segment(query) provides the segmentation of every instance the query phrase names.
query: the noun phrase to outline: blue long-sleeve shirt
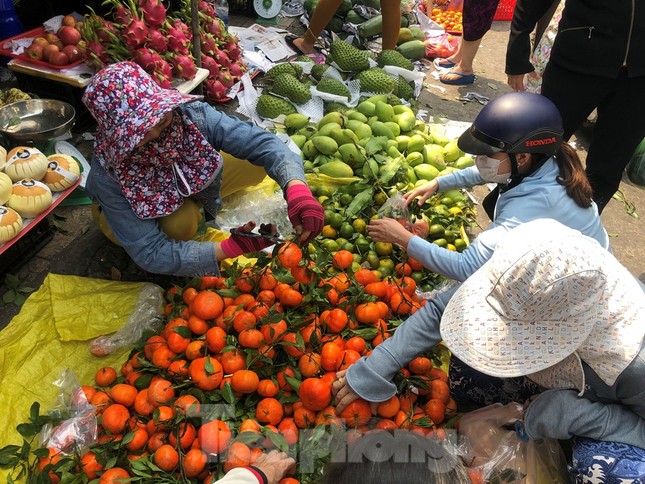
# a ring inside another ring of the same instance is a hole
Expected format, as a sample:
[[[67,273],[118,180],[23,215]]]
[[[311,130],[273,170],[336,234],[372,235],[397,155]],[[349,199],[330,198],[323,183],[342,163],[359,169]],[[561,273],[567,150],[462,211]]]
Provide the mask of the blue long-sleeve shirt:
[[[407,249],[408,254],[419,261],[428,269],[458,281],[464,281],[487,261],[492,255],[497,244],[508,231],[523,223],[542,218],[551,218],[596,240],[606,249],[610,247],[608,234],[602,225],[595,202],[588,208],[581,208],[566,192],[565,187],[558,183],[559,170],[555,161],[552,157],[534,173],[527,177],[517,186],[500,194],[496,204],[493,222],[461,253],[445,249],[416,236],[409,241]],[[485,183],[475,166],[437,178],[440,191],[458,188],[468,188]]]
[[[144,220],[137,217],[122,192],[120,185],[93,156],[91,168],[86,185],[86,192],[100,204],[109,225],[115,236],[135,263],[147,271],[160,274],[200,276],[219,273],[213,242],[175,241],[166,236],[155,219]],[[240,159],[245,159],[258,166],[262,166],[270,177],[277,181],[283,189],[288,182],[295,179],[305,181],[302,159],[291,151],[274,135],[251,124],[221,113],[206,103],[197,102],[183,106],[182,109],[215,149],[224,151]],[[213,183],[202,192],[212,198],[214,207],[219,205],[221,168]]]

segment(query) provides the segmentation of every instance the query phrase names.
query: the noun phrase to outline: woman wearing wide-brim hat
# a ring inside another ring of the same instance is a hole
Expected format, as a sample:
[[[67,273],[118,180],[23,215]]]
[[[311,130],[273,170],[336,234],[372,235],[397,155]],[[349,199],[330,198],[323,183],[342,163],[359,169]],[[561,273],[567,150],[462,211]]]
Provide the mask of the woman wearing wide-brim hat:
[[[396,330],[393,336],[374,349],[372,355],[355,363],[334,384],[339,411],[358,396],[373,402],[385,401],[397,392],[391,380],[403,366],[441,341],[466,365],[491,377],[508,378],[525,376],[545,390],[527,406],[523,421],[526,433],[531,439],[585,437],[583,444],[598,451],[598,442],[610,442],[599,451],[611,456],[616,449],[631,456],[637,477],[645,478],[645,295],[638,281],[607,251],[594,240],[551,220],[542,219],[527,223],[513,230],[497,247],[491,259],[464,283],[430,301]]]

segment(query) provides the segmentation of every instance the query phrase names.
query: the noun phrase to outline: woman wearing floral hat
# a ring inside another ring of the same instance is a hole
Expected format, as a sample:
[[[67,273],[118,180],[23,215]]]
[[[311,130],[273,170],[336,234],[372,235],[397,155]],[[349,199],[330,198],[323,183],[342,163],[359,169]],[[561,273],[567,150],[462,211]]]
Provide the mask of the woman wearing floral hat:
[[[581,457],[591,451],[612,458],[594,465],[619,477],[626,477],[624,468],[608,469],[609,462],[616,463],[616,451],[632,472],[631,479],[643,479],[645,475],[645,295],[637,280],[607,251],[592,239],[553,220],[542,219],[524,224],[510,232],[497,247],[491,259],[463,284],[432,299],[396,330],[393,336],[375,348],[371,355],[358,361],[345,372],[338,375],[334,385],[338,412],[358,397],[377,403],[391,398],[397,390],[391,379],[410,361],[442,341],[466,365],[492,379],[528,377],[542,392],[527,405],[522,424],[529,438],[538,439],[546,437],[558,439],[580,438],[573,450],[581,469],[592,462]],[[499,384],[498,402],[505,399]]]
[[[97,74],[86,88],[83,101],[97,122],[92,165],[85,189],[98,202],[116,239],[136,263],[145,270],[153,273],[198,276],[219,273],[218,262],[226,258],[260,250],[274,243],[264,238],[247,238],[235,235],[220,243],[172,240],[161,230],[159,220],[176,212],[189,199],[196,199],[213,219],[219,208],[224,158],[232,154],[232,164],[247,160],[261,168],[283,188],[287,202],[289,218],[301,243],[308,242],[322,230],[324,216],[322,207],[312,195],[306,183],[301,159],[270,133],[217,111],[196,96],[182,94],[176,90],[160,88],[145,71],[132,62],[121,62],[106,67]],[[250,221],[242,230],[251,231],[256,225]]]

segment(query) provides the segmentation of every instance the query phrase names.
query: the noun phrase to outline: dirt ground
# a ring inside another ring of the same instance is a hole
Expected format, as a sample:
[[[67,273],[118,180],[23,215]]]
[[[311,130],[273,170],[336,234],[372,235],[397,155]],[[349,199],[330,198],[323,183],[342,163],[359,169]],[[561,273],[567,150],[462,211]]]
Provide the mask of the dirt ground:
[[[90,206],[59,207],[55,212],[58,219],[51,219],[64,231],[55,231],[52,239],[38,251],[30,255],[28,263],[11,272],[19,278],[24,286],[39,287],[48,273],[70,274],[116,280],[158,280],[154,276],[142,273],[129,259],[122,249],[109,242],[93,224]],[[504,72],[504,57],[508,35],[509,22],[495,22],[491,31],[485,36],[474,64],[475,71],[478,77],[475,83],[469,86],[444,86],[432,77],[433,67],[429,68],[426,82],[429,86],[420,97],[421,104],[427,105],[430,116],[444,117],[451,120],[471,122],[483,106],[475,101],[467,102],[459,101],[460,97],[471,91],[484,95],[491,99],[509,91]],[[602,215],[603,222],[611,235],[615,254],[634,276],[645,282],[645,240],[642,221],[627,214],[622,203],[612,200]],[[625,198],[635,205],[637,213],[645,217],[645,190],[631,184],[625,180],[620,186]],[[19,310],[18,306],[8,305],[0,308],[0,328],[4,327]],[[578,133],[575,141],[584,156],[592,131],[588,129]],[[253,22],[248,18],[231,16],[231,25],[247,25]],[[285,19],[281,25],[298,33],[299,26],[294,27],[293,20]],[[481,209],[478,220],[484,228],[489,222]],[[475,196],[481,200],[487,193],[485,188],[475,190]],[[229,112],[234,112],[234,103],[218,106]],[[86,142],[84,153],[89,158],[90,154]],[[443,92],[438,86],[446,88]]]

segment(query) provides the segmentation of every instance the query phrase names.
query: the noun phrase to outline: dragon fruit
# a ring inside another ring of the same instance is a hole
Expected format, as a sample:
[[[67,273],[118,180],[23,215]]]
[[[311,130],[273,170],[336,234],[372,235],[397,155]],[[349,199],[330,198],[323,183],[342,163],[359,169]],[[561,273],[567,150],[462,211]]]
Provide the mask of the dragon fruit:
[[[170,57],[169,62],[173,69],[173,75],[180,78],[184,79],[189,80],[194,78],[197,72],[197,68],[193,59],[190,55],[178,54]]]
[[[127,25],[131,21],[132,17],[132,13],[129,9],[122,5],[115,2],[115,7],[112,13],[114,20],[118,23],[122,25]]]
[[[166,37],[157,29],[151,28],[148,32],[148,38],[146,42],[146,46],[154,50],[160,54],[166,53],[168,49]]]
[[[123,37],[126,43],[131,49],[135,49],[143,45],[147,38],[148,34],[148,29],[146,25],[143,21],[139,19],[133,18],[127,26],[123,32]]]
[[[214,100],[219,100],[226,96],[227,88],[217,79],[213,78],[209,78],[204,83],[208,97]]]
[[[213,56],[220,66],[221,67],[227,68],[230,66],[231,62],[229,58],[226,53],[222,50],[218,48],[214,52]]]
[[[247,70],[245,65],[241,62],[235,62],[230,65],[230,73],[234,80],[239,80],[239,79],[246,71]]]
[[[162,4],[160,0],[140,0],[139,5],[142,13],[143,19],[149,27],[159,27],[165,23],[166,19],[166,7]]]
[[[155,72],[159,58],[158,54],[145,47],[141,47],[134,51],[133,60],[136,63],[149,73]]]
[[[226,89],[230,88],[234,83],[234,80],[228,68],[221,68],[217,79],[223,84]]]
[[[98,38],[101,42],[108,43],[113,42],[118,34],[116,26],[111,22],[102,18],[101,21],[96,33],[97,33]]]
[[[86,43],[85,57],[85,61],[91,65],[100,69],[106,66],[110,62],[110,58],[106,51],[106,47],[97,40],[91,40]]]
[[[174,19],[171,24],[172,27],[182,32],[184,35],[189,41],[192,40],[192,31],[190,27],[184,22],[180,20],[176,19]]]
[[[201,33],[200,36],[201,52],[208,55],[213,55],[218,46],[215,38],[211,34],[205,33]]]
[[[166,31],[168,49],[173,52],[180,54],[188,55],[189,53],[190,39],[186,36],[184,32],[178,28],[174,26],[170,26]]]
[[[201,66],[209,71],[209,77],[217,77],[220,69],[219,65],[215,59],[207,55],[202,54],[201,59]]]
[[[225,44],[224,50],[227,54],[230,60],[233,61],[238,60],[241,54],[241,50],[239,45],[236,40],[231,40]]]
[[[206,31],[213,35],[215,38],[219,38],[222,34],[222,27],[221,20],[217,18],[214,18],[205,25],[205,27]]]
[[[209,3],[205,1],[200,1],[198,5],[198,10],[202,13],[212,18],[215,18],[216,16],[215,10],[213,6]]]

